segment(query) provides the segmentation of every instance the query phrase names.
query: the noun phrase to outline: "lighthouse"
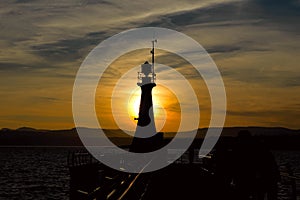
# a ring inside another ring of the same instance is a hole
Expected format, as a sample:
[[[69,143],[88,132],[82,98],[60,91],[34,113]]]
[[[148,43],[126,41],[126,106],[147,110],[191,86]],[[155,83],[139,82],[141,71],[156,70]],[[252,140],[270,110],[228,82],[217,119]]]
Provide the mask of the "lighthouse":
[[[139,117],[134,119],[137,120],[137,125],[134,138],[130,147],[130,151],[139,153],[148,152],[158,149],[160,145],[162,138],[162,133],[157,134],[156,131],[153,108],[152,90],[156,85],[155,80],[156,82],[156,75],[154,69],[155,48],[154,47],[157,40],[152,40],[152,50],[150,51],[152,55],[152,61],[151,65],[148,61],[141,65],[141,70],[138,74],[138,80],[137,84],[141,89],[141,97],[139,109]]]

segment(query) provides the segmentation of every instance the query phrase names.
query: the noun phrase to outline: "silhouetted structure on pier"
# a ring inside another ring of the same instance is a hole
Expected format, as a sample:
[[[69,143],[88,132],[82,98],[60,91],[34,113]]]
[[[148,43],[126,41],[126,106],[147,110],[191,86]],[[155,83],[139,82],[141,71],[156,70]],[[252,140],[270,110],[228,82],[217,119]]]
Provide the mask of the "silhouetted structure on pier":
[[[139,117],[134,119],[138,120],[136,129],[135,136],[130,147],[130,152],[140,152],[138,153],[154,151],[161,147],[161,143],[163,139],[163,133],[157,134],[156,131],[153,109],[152,93],[152,89],[156,86],[155,79],[156,81],[156,75],[154,69],[154,55],[155,51],[154,46],[156,40],[152,40],[152,48],[151,52],[152,56],[152,64],[149,64],[148,61],[141,65],[141,72],[138,72],[138,81],[137,85],[141,87],[141,97],[139,109]]]

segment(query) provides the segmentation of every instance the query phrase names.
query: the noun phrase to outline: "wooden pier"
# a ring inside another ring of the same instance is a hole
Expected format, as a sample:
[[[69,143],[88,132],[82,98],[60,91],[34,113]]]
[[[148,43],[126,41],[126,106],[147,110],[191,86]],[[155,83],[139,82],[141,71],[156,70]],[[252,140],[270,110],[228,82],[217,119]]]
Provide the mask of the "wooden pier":
[[[225,187],[218,182],[218,178],[215,174],[212,168],[211,158],[208,154],[204,159],[199,159],[195,156],[191,162],[188,151],[180,159],[163,169],[154,172],[144,173],[141,169],[140,173],[128,173],[119,171],[109,168],[95,160],[91,155],[86,152],[74,152],[69,154],[68,163],[71,177],[70,182],[70,200],[114,200],[118,199],[131,200],[172,199],[192,199],[197,198],[206,200],[234,198],[234,189]],[[299,177],[284,166],[280,166],[280,171],[281,179],[278,185],[278,200],[300,200],[299,189]]]

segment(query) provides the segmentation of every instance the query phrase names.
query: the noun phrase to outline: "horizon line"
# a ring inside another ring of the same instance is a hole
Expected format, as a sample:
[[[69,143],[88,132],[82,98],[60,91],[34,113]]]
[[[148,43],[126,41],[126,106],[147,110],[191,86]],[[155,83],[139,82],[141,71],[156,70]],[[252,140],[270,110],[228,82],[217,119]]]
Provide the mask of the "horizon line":
[[[54,129],[40,128],[36,128],[32,127],[22,126],[23,127],[14,128],[10,128],[4,127],[0,128],[0,131],[7,129],[9,130],[28,129],[32,129],[38,131],[56,131],[71,130],[80,128],[93,129],[111,130],[118,131],[122,130],[123,129],[111,128],[100,128],[82,127],[76,127],[68,128]],[[233,126],[215,127],[200,127],[196,130],[199,130],[211,128],[220,128],[224,129],[229,128],[270,128],[285,129],[297,131],[300,131],[300,128],[291,128],[280,126],[256,126],[251,125],[247,126]],[[176,132],[178,131],[165,131],[165,133],[171,133]],[[192,131],[194,130],[186,130],[181,132],[187,132]],[[128,131],[127,129],[123,131]],[[135,132],[133,131],[129,131],[130,132]],[[161,132],[163,131],[158,131]]]

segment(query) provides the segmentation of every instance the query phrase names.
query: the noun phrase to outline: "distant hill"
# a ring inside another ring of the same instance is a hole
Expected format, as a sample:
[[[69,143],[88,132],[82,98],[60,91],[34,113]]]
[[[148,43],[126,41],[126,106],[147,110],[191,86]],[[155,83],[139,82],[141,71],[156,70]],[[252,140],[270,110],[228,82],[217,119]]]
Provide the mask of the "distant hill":
[[[23,127],[16,129],[12,129],[4,128],[0,130],[0,146],[83,146],[75,128],[63,130],[41,130],[28,127]],[[280,148],[281,146],[285,148],[288,147],[300,146],[300,130],[293,130],[285,128],[277,127],[225,127],[223,129],[221,138],[234,138],[240,130],[249,130],[253,136],[262,138],[262,139],[267,141],[275,148]],[[127,145],[131,143],[131,137],[127,135],[123,132],[119,130],[104,130],[107,136],[116,144],[123,145]],[[197,135],[198,140],[202,141],[207,131],[207,128],[203,128],[198,130]],[[176,133],[165,133],[165,138],[172,138]],[[97,131],[96,129],[92,129],[84,128],[91,131]],[[181,133],[183,134],[189,134],[188,133]]]
[[[247,130],[254,136],[300,136],[300,130],[286,129],[288,128],[278,127],[255,127],[251,126],[249,127],[224,127],[222,131],[222,136],[230,136],[234,137],[237,136],[238,132],[241,130]],[[207,131],[207,128],[203,128],[198,130],[198,136],[204,136]]]
[[[82,146],[82,144],[75,129],[63,130],[39,130],[31,128],[26,127],[22,127],[14,130],[5,128],[0,130],[0,145],[8,145],[41,146]]]

